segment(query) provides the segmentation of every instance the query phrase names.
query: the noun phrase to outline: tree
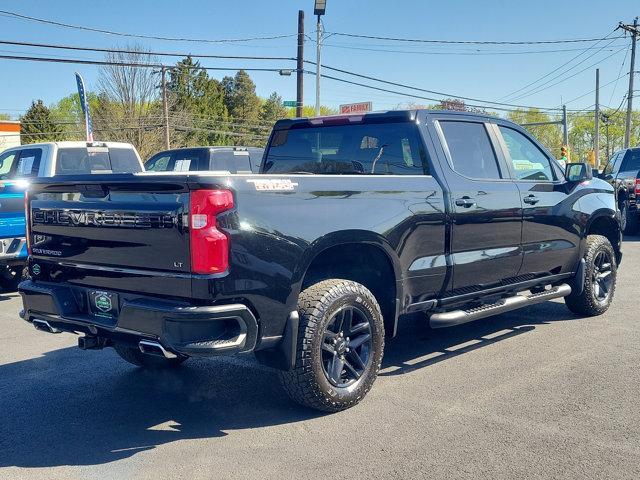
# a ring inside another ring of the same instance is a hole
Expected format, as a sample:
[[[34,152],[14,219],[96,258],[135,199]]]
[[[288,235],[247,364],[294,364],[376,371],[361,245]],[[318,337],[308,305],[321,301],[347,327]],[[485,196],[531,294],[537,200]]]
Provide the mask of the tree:
[[[0,121],[7,121],[11,120],[11,118],[9,114],[4,113],[0,113]]]
[[[315,107],[310,105],[303,106],[302,117],[315,117]],[[320,110],[320,115],[324,116],[327,115],[334,115],[338,113],[337,109],[326,106],[321,105]],[[287,109],[286,118],[296,118],[296,107],[291,107]]]
[[[255,121],[259,118],[260,112],[260,100],[255,91],[255,85],[246,71],[240,69],[233,78],[229,77],[224,78],[222,84],[224,90],[226,106],[232,118],[250,121]]]
[[[176,67],[171,70],[168,85],[170,114],[176,125],[177,129],[182,130],[182,145],[226,145],[229,141],[228,136],[224,133],[228,127],[228,112],[225,104],[222,84],[217,80],[209,77],[206,71],[200,67],[199,62],[194,62],[190,56],[177,63]]]
[[[271,124],[278,120],[278,119],[285,118],[287,114],[287,110],[282,103],[282,97],[275,92],[273,92],[266,101],[262,104],[260,118],[261,123],[267,124]]]
[[[138,150],[143,158],[162,148],[162,108],[158,92],[158,78],[151,68],[134,66],[108,65],[101,68],[98,83],[99,91],[97,104],[98,108],[93,117],[95,130],[105,140],[120,141],[132,143]],[[129,53],[111,52],[107,54],[106,59],[109,63],[130,64],[142,64],[157,63],[157,59],[140,47],[135,45],[126,47]]]
[[[44,104],[42,100],[32,101],[32,105],[20,119],[21,123],[21,139],[22,143],[32,143],[61,140],[63,136],[62,127],[52,118],[51,111]]]

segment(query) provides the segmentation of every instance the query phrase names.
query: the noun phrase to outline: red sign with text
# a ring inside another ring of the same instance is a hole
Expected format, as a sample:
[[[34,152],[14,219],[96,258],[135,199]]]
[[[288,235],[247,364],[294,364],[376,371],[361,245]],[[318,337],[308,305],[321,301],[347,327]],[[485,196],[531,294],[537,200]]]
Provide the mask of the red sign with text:
[[[361,103],[356,103],[340,105],[340,114],[364,113],[372,110],[372,102],[359,102]]]

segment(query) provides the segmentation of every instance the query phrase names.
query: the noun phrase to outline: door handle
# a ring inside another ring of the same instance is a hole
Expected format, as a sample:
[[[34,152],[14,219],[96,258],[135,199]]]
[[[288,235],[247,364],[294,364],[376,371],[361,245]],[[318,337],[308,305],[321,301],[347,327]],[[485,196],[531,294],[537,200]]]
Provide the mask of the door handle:
[[[523,198],[523,201],[528,204],[533,205],[534,205],[539,202],[539,199],[534,195],[530,195],[528,196]]]
[[[474,203],[470,198],[465,196],[466,197],[459,198],[455,200],[455,205],[460,207],[469,208],[475,205],[475,201]]]

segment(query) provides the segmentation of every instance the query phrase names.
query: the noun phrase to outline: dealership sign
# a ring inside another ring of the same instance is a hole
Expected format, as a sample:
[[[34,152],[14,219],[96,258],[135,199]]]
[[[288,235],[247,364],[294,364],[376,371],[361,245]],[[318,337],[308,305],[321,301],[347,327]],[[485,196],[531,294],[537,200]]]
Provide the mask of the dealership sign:
[[[372,102],[359,102],[361,103],[344,104],[340,106],[340,114],[363,113],[368,112],[372,110]]]

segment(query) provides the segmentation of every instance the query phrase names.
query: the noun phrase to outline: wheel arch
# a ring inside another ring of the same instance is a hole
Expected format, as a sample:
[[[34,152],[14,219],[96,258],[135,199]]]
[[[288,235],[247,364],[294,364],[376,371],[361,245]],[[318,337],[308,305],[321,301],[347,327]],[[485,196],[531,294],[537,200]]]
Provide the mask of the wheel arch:
[[[397,255],[391,245],[380,235],[374,232],[350,230],[328,235],[311,244],[304,255],[295,276],[296,280],[292,299],[297,304],[300,293],[310,285],[329,278],[343,278],[361,283],[371,291],[380,305],[384,318],[387,334],[391,336],[396,335],[399,301],[402,296],[401,267]]]
[[[618,264],[621,259],[621,246],[622,234],[620,221],[618,213],[607,209],[602,209],[594,213],[589,220],[585,228],[584,240],[589,235],[601,235],[607,238],[610,242],[616,254],[616,260]],[[584,245],[583,252],[584,254]]]

